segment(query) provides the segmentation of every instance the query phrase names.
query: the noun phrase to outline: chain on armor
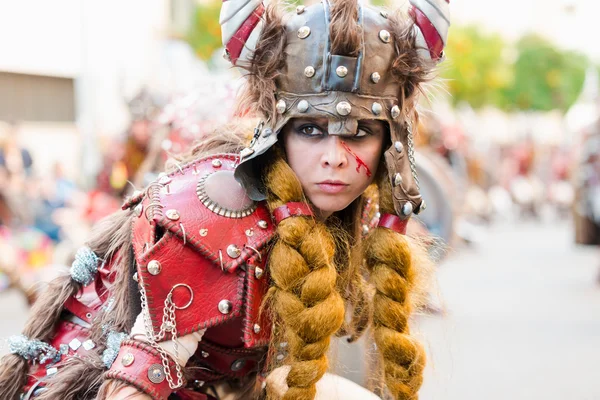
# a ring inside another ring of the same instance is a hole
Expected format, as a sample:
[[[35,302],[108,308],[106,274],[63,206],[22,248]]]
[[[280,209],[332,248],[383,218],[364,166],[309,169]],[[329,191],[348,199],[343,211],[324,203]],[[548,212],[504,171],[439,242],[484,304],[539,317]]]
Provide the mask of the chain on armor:
[[[418,190],[420,187],[420,183],[417,175],[415,157],[414,137],[413,136],[412,125],[409,123],[407,127],[407,131],[408,133],[407,137],[408,147],[408,155],[411,172],[416,185]]]
[[[144,324],[148,341],[151,346],[159,352],[167,381],[171,389],[176,389],[183,386],[183,374],[180,366],[177,360],[179,359],[179,346],[177,338],[177,332],[175,316],[175,305],[172,299],[173,288],[166,297],[164,304],[162,324],[157,335],[154,335],[144,286],[140,285],[142,309],[144,320]],[[157,341],[164,339],[169,331],[171,332],[171,339],[174,343],[175,361],[177,380],[177,384],[173,380],[169,364],[170,357],[166,351],[158,345]]]

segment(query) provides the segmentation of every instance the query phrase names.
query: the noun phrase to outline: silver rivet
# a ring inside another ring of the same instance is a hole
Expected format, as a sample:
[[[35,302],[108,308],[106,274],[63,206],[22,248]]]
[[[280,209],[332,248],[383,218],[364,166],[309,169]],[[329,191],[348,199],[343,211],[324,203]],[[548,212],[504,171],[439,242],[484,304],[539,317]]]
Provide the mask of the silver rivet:
[[[394,186],[396,187],[401,185],[403,181],[402,177],[400,173],[396,173],[394,177]]]
[[[380,115],[383,109],[381,104],[377,102],[374,102],[372,106],[372,113],[375,115]]]
[[[141,203],[134,208],[134,214],[138,217],[140,217],[142,215],[143,209],[143,204]]]
[[[245,365],[246,364],[246,360],[244,359],[238,359],[232,363],[231,368],[232,371],[238,371],[242,369]]]
[[[167,218],[174,221],[179,220],[180,216],[179,212],[177,210],[173,209],[170,209],[166,211],[166,214]]]
[[[83,344],[76,338],[69,343],[69,347],[74,351],[75,351]]]
[[[250,148],[245,148],[241,150],[240,155],[241,158],[245,158],[253,154],[254,154],[254,150]]]
[[[425,211],[427,208],[427,204],[423,199],[420,207],[420,210]]]
[[[84,342],[83,343],[83,348],[88,351],[96,347],[94,342],[92,340],[88,340]]]
[[[267,128],[263,130],[261,136],[265,137],[265,138],[269,137],[272,133],[273,132],[272,129]]]
[[[209,353],[205,351],[201,351],[201,354],[203,358],[205,358],[209,357],[210,354]]]
[[[377,83],[379,82],[381,77],[379,73],[377,72],[375,72],[371,74],[370,78],[373,83]]]
[[[397,152],[400,153],[402,152],[404,147],[402,143],[400,141],[396,141],[394,144],[394,146]]]
[[[265,221],[263,220],[259,220],[261,221],[258,221],[257,225],[262,229],[267,229],[268,225],[269,224]]]
[[[276,109],[279,114],[283,114],[286,110],[287,109],[287,105],[285,101],[282,99],[278,101],[276,105]]]
[[[302,100],[298,103],[297,107],[298,111],[303,113],[307,111],[309,107],[309,105],[308,101],[304,100]]]
[[[304,75],[309,78],[313,77],[315,75],[315,71],[314,67],[310,66],[307,66],[304,71]]]
[[[347,76],[348,70],[345,66],[340,66],[336,68],[336,73],[338,76],[343,78],[343,77]]]
[[[404,204],[402,208],[402,212],[405,216],[409,216],[413,211],[413,207],[412,203],[408,202]]]
[[[336,110],[340,115],[345,116],[349,115],[351,112],[352,107],[351,106],[348,102],[344,101],[340,102],[336,105]]]
[[[258,334],[259,332],[260,334],[261,329],[260,325],[256,324],[254,324],[253,329],[254,333]]]
[[[92,313],[88,313],[90,312],[86,313],[86,317],[87,319],[91,319],[92,317]]]
[[[300,39],[304,39],[310,35],[311,31],[309,27],[307,26],[303,26],[298,30],[297,34]]]
[[[389,43],[391,39],[391,33],[386,30],[381,30],[379,33],[379,38],[385,43]]]
[[[200,229],[199,232],[200,236],[205,237],[208,235],[208,229],[204,228]]]
[[[236,258],[238,258],[241,254],[241,250],[236,245],[232,244],[228,246],[226,251],[227,251],[228,256],[235,259]]]
[[[165,375],[164,370],[162,365],[156,364],[154,364],[149,367],[148,372],[148,379],[152,382],[156,384],[162,383],[165,379]]]
[[[264,270],[262,268],[258,267],[256,267],[255,270],[255,276],[257,279],[261,279],[264,274]]]
[[[385,11],[381,11],[380,14],[382,17],[387,19],[388,17],[388,13]]]
[[[212,166],[215,168],[220,168],[222,166],[222,162],[218,159],[214,159],[213,161],[212,159]]]
[[[252,228],[245,230],[245,233],[247,237],[252,237],[254,234],[254,232]]]
[[[194,385],[196,388],[200,388],[204,386],[205,382],[206,381],[198,380],[194,380]]]
[[[133,364],[135,360],[135,356],[131,353],[127,353],[122,357],[121,362],[123,366],[127,367]]]
[[[136,273],[138,272],[134,273],[133,278],[134,281],[139,282],[138,277],[138,273]]]
[[[228,300],[221,300],[218,305],[218,307],[219,311],[223,314],[228,314],[231,312],[232,308],[232,303]]]
[[[153,260],[148,263],[147,268],[148,272],[152,275],[156,276],[156,275],[160,274],[162,268],[160,262],[156,260]]]
[[[302,14],[305,10],[305,6],[301,5],[299,6],[297,6],[296,11],[297,14]]]
[[[400,110],[398,106],[396,105],[394,105],[391,110],[391,115],[393,119],[397,118],[400,114]]]

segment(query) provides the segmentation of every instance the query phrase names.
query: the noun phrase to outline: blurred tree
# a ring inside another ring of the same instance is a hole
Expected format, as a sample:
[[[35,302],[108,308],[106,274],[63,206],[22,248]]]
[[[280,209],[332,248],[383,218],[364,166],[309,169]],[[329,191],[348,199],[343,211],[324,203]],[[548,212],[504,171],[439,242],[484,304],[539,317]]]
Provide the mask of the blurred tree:
[[[511,86],[505,90],[508,109],[535,110],[546,111],[558,109],[564,112],[575,102],[583,86],[586,68],[589,64],[588,59],[583,55],[576,52],[559,50],[546,40],[534,34],[528,34],[520,39],[517,45],[518,56],[514,65],[514,80]]]
[[[494,105],[503,108],[507,105],[503,90],[509,87],[512,80],[512,69],[507,59],[508,50],[502,38],[497,34],[485,34],[478,26],[453,26],[450,32],[446,49],[447,61],[441,66],[441,76],[447,80],[447,85],[452,97],[452,101],[455,105],[462,102],[467,102],[474,108],[479,108],[485,105]]]
[[[221,47],[221,33],[219,21],[220,8],[222,4],[222,0],[214,0],[212,1],[198,3],[193,15],[193,21],[189,31],[186,36],[186,40],[190,45],[198,57],[203,60],[209,60],[215,51]]]

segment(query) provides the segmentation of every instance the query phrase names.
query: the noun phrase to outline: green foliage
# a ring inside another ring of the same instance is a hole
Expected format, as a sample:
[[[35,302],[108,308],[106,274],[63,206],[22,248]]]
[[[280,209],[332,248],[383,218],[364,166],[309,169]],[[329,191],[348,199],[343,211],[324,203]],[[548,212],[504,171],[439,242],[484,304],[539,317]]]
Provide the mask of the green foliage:
[[[213,0],[213,1],[197,5],[193,16],[193,21],[190,29],[186,36],[187,41],[193,49],[195,53],[200,59],[205,60],[210,59],[214,52],[222,46],[221,39],[221,33],[219,21],[220,8],[222,4],[222,0]]]

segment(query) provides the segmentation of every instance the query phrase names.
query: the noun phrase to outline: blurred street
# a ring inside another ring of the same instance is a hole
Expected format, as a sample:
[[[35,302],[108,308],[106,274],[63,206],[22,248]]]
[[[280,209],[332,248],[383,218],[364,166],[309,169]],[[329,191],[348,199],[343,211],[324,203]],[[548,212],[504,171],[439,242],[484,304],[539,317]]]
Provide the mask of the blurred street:
[[[574,246],[572,238],[572,228],[567,222],[525,223],[514,224],[507,222],[492,226],[485,241],[474,249],[463,249],[440,267],[438,277],[441,295],[447,309],[446,317],[430,316],[420,318],[419,331],[427,345],[430,359],[421,398],[425,400],[529,400],[534,399],[557,400],[599,400],[598,370],[600,366],[600,347],[597,342],[600,332],[600,288],[595,282],[600,256],[597,248]]]

